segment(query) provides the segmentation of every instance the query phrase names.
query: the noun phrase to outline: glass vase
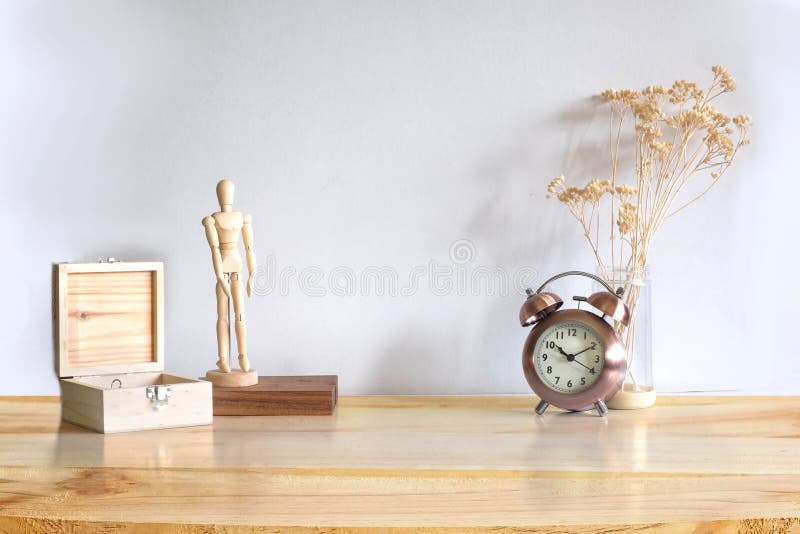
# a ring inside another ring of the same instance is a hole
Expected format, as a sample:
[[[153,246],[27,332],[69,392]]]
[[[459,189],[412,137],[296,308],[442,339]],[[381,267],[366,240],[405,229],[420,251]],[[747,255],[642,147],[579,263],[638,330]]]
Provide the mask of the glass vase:
[[[622,297],[630,310],[630,320],[627,327],[615,323],[615,328],[626,349],[628,368],[623,385],[619,392],[606,403],[610,409],[638,409],[650,407],[656,403],[656,392],[653,379],[652,350],[651,279],[649,269],[646,267],[628,270],[605,272],[598,268],[597,275],[605,279],[614,288],[622,287],[624,292]],[[604,289],[598,284],[599,290]]]

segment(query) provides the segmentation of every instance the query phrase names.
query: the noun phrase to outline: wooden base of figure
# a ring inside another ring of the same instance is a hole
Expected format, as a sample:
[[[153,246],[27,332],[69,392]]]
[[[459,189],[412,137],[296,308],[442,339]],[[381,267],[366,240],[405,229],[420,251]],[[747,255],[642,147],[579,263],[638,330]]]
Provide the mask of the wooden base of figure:
[[[324,375],[322,376],[259,376],[257,384],[246,387],[213,387],[213,415],[218,416],[233,415],[240,416],[333,415],[338,398],[338,375]]]
[[[258,376],[257,371],[253,370],[247,371],[243,371],[236,369],[228,373],[218,370],[211,370],[207,372],[205,378],[213,384],[214,389],[219,387],[232,388],[238,388],[252,386],[258,383]]]

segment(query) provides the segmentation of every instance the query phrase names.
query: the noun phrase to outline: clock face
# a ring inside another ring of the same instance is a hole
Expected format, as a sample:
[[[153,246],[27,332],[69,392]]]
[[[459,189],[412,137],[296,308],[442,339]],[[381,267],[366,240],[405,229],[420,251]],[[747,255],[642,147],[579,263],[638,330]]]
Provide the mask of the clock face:
[[[535,345],[533,358],[535,371],[545,385],[555,391],[568,394],[580,393],[592,386],[599,378],[605,363],[605,348],[598,334],[586,324],[576,321],[563,321],[550,327],[542,333]]]

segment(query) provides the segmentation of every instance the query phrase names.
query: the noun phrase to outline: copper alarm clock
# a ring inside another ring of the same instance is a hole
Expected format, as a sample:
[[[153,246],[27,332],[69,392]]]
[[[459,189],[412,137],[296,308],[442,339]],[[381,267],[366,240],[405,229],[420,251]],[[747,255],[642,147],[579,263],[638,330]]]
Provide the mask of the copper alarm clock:
[[[630,316],[629,311],[622,299],[622,288],[615,290],[599,277],[580,271],[569,271],[552,277],[543,283],[537,291],[527,290],[528,297],[520,311],[519,317],[522,327],[533,326],[524,346],[522,357],[524,373],[528,384],[540,399],[535,411],[541,415],[550,404],[571,411],[586,411],[594,408],[603,417],[607,412],[605,401],[618,391],[624,379],[627,368],[626,350],[609,321],[610,319],[627,327]],[[573,275],[586,276],[602,284],[608,290],[595,293],[587,297],[572,297],[579,305],[583,301],[597,310],[599,314],[580,309],[560,310],[564,300],[554,293],[543,291],[547,285],[557,279]]]

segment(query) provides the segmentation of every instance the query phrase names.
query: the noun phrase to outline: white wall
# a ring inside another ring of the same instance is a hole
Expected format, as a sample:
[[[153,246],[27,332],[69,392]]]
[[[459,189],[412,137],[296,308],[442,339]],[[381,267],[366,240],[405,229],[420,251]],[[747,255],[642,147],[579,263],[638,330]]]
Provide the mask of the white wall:
[[[605,88],[667,83],[678,77],[707,81],[711,64],[726,65],[741,88],[720,107],[754,116],[753,141],[715,192],[663,228],[652,252],[656,381],[662,391],[705,390],[800,393],[800,352],[796,338],[797,268],[797,96],[800,10],[793,2],[478,1],[398,2],[25,2],[0,4],[0,166],[4,249],[0,270],[3,282],[0,394],[56,394],[51,333],[50,262],[113,256],[127,260],[163,259],[167,275],[167,367],[171,372],[198,377],[215,361],[213,274],[200,218],[215,209],[214,184],[228,176],[238,185],[237,207],[254,215],[258,260],[276,259],[278,267],[363,270],[366,266],[391,266],[406,284],[413,266],[452,265],[449,248],[459,239],[469,240],[477,255],[463,267],[498,266],[511,273],[526,265],[538,271],[537,281],[566,268],[594,268],[581,235],[562,207],[544,198],[545,183],[561,172],[578,177],[600,167],[591,144],[601,142],[606,117],[587,97]],[[425,282],[412,296],[307,296],[295,279],[287,294],[262,294],[248,301],[251,359],[261,373],[339,373],[343,393],[527,393],[519,354],[526,334],[516,321],[521,295],[437,294]],[[579,284],[561,286],[565,295],[589,289]]]

